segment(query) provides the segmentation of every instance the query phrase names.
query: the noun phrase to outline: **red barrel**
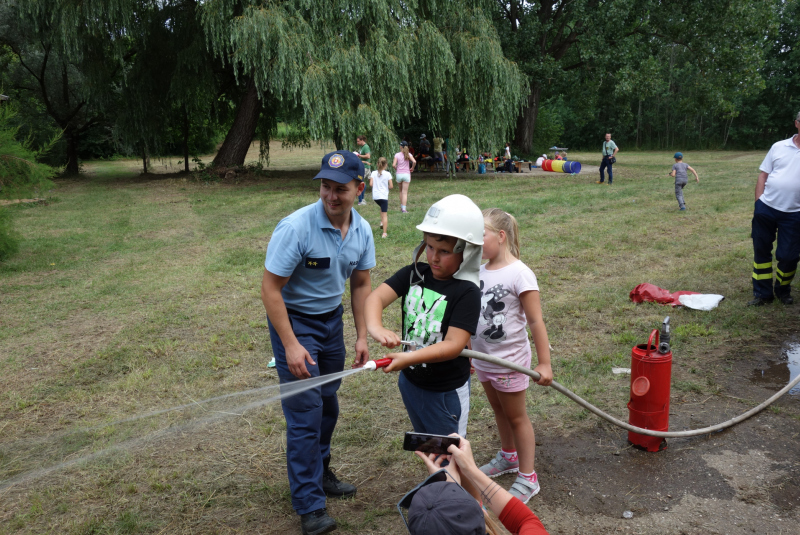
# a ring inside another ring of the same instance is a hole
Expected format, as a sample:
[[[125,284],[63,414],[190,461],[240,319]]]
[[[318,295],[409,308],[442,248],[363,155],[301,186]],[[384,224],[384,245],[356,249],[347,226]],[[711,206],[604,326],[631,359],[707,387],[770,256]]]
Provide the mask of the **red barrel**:
[[[670,396],[672,355],[671,351],[664,354],[658,352],[659,338],[659,331],[654,328],[647,343],[635,346],[632,351],[631,372],[631,392],[629,404],[629,423],[637,427],[659,431],[668,431],[669,423],[669,406]],[[649,451],[659,451],[666,448],[666,439],[629,432],[628,439],[632,444],[642,447]],[[655,336],[655,344],[652,343]]]
[[[553,171],[552,166],[552,160],[543,160],[541,168],[545,171]]]

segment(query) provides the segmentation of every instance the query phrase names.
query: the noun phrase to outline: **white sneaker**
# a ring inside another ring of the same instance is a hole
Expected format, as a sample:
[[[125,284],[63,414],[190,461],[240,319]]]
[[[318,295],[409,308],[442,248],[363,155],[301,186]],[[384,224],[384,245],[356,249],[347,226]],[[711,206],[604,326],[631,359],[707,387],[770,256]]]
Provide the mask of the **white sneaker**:
[[[368,203],[364,200],[363,200],[359,202],[358,205],[365,205]]]
[[[492,478],[508,473],[517,472],[519,471],[519,462],[511,462],[507,460],[502,456],[502,452],[498,452],[495,458],[493,459],[487,464],[480,467],[480,471],[489,477]]]
[[[534,482],[531,482],[519,475],[509,490],[509,493],[524,503],[526,503],[534,496],[538,494],[540,490],[540,486],[538,482],[538,478],[534,471]]]

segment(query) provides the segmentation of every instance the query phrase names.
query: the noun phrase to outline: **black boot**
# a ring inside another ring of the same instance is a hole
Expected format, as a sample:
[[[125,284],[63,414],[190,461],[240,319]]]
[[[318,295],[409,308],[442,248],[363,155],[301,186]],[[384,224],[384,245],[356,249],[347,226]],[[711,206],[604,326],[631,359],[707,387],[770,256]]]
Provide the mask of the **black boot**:
[[[337,529],[336,521],[327,514],[326,508],[322,508],[306,514],[301,515],[301,531],[303,535],[320,535],[332,532]]]
[[[322,485],[324,493],[329,497],[337,497],[344,498],[354,496],[357,490],[354,485],[340,481],[330,469],[330,456],[323,459],[323,480]]]

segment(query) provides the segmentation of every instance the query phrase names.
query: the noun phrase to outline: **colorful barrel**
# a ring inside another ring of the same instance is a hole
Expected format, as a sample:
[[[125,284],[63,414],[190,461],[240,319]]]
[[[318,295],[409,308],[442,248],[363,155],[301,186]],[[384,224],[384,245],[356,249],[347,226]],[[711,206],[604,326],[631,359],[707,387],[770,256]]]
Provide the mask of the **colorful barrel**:
[[[542,170],[554,172],[572,173],[576,174],[581,172],[581,165],[578,161],[556,160],[544,160],[541,166]]]

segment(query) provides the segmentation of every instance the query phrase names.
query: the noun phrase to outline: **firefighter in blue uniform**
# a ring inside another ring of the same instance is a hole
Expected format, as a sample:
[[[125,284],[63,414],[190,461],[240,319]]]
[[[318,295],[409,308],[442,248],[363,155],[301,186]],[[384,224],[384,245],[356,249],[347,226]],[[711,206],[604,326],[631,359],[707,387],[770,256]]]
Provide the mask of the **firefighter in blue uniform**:
[[[342,298],[346,281],[350,278],[351,302],[357,335],[353,368],[364,366],[368,359],[367,332],[364,316],[364,302],[371,289],[369,270],[376,265],[373,237],[370,225],[352,208],[357,197],[364,188],[364,166],[358,156],[348,151],[334,151],[323,158],[321,169],[315,178],[320,180],[320,200],[296,211],[279,222],[268,243],[261,292],[267,315],[272,347],[281,384],[342,371],[345,363]],[[336,530],[336,521],[326,513],[326,496],[347,497],[355,494],[356,487],[338,480],[330,469],[331,438],[339,413],[337,391],[342,380],[338,380],[282,400],[282,406],[287,426],[287,467],[293,506],[301,518],[301,530],[304,535],[318,535]]]

